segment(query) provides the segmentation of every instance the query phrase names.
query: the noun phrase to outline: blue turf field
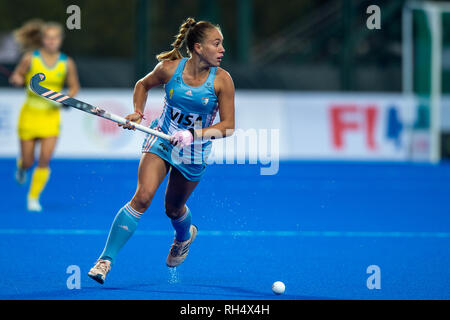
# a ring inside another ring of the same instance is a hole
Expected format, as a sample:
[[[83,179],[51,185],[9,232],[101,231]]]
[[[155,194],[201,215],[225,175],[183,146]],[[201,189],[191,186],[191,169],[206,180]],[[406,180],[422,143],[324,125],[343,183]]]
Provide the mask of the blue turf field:
[[[2,212],[0,231],[0,299],[450,299],[450,164],[432,165],[384,163],[294,162],[282,162],[276,176],[259,176],[259,165],[211,165],[188,203],[200,232],[185,263],[171,273],[164,263],[173,237],[172,226],[163,211],[164,182],[141,221],[137,232],[121,252],[104,286],[99,285],[87,277],[87,272],[102,250],[111,223],[117,211],[135,192],[138,161],[95,161],[53,160],[51,179],[41,201],[46,211],[39,213],[30,213],[25,210],[26,188],[16,185],[13,179],[15,160],[0,160],[1,200],[6,205]],[[66,268],[77,264],[81,269],[81,289],[68,290],[66,286]],[[368,265],[378,265],[381,270],[381,290],[369,290],[366,285]],[[278,279],[286,283],[286,295],[276,296],[271,293],[271,284]]]

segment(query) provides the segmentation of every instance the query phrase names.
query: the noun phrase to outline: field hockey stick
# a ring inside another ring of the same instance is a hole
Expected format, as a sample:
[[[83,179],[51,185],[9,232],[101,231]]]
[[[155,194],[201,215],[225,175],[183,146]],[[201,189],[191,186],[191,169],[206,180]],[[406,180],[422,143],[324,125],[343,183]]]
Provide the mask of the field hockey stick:
[[[45,80],[45,75],[42,73],[37,73],[31,78],[30,85],[31,90],[37,94],[48,99],[83,111],[115,122],[124,125],[129,125],[134,127],[138,130],[147,133],[151,134],[164,139],[170,141],[170,136],[161,132],[128,120],[124,118],[114,114],[107,112],[107,111],[70,97],[61,93],[56,92],[48,89],[39,85],[41,81]]]

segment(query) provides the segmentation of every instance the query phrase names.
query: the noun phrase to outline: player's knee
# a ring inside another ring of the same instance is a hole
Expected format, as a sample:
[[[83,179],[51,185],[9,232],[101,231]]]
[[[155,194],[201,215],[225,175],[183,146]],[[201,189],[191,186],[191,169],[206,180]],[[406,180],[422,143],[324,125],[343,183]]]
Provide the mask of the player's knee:
[[[184,212],[184,204],[181,206],[177,206],[167,202],[165,202],[165,211],[167,216],[172,219],[176,219],[182,216]]]
[[[22,159],[21,164],[21,168],[24,169],[28,169],[32,167],[34,163],[34,159]]]
[[[150,205],[154,195],[154,193],[152,190],[148,190],[141,188],[139,189],[138,189],[132,200],[135,205],[142,211],[145,211]]]

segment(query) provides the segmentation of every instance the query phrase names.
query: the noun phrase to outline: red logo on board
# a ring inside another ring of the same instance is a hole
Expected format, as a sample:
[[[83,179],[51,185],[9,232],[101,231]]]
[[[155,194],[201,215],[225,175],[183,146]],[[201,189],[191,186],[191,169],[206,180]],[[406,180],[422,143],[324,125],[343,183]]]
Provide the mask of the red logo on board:
[[[332,140],[333,146],[337,149],[342,149],[345,145],[345,138],[346,134],[364,134],[367,148],[374,150],[376,149],[375,134],[375,129],[378,109],[374,105],[360,106],[353,104],[343,104],[341,105],[333,105],[330,110],[332,133]],[[352,120],[349,120],[344,117],[352,117]]]

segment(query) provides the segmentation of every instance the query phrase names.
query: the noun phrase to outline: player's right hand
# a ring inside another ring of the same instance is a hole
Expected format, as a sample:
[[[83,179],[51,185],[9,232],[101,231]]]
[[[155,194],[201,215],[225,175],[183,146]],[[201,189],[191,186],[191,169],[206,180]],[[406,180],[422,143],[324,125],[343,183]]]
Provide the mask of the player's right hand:
[[[9,81],[13,86],[20,87],[24,85],[24,77],[16,73],[14,73],[10,76]]]
[[[126,116],[125,119],[131,121],[129,122],[134,122],[140,124],[143,118],[141,114],[135,112]],[[135,130],[135,128],[133,125],[127,124],[118,124],[119,126],[129,130]]]

